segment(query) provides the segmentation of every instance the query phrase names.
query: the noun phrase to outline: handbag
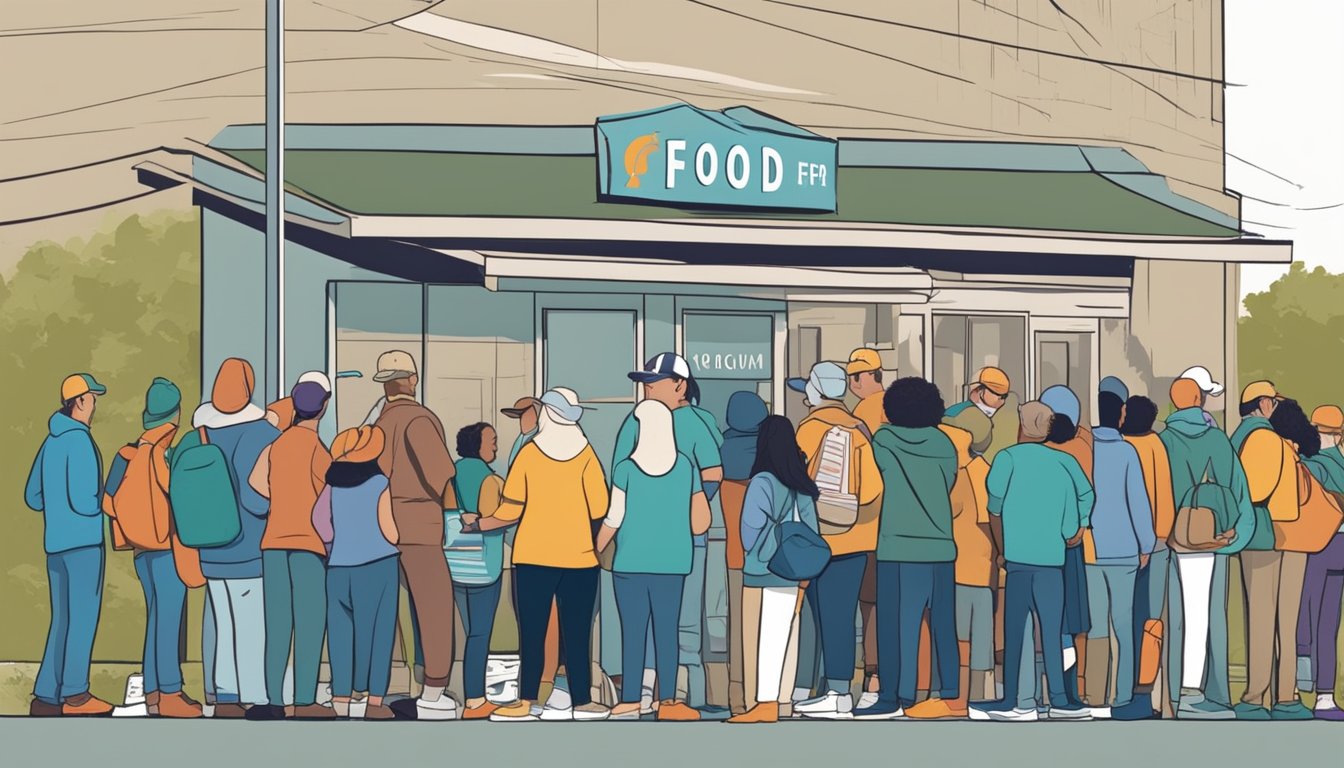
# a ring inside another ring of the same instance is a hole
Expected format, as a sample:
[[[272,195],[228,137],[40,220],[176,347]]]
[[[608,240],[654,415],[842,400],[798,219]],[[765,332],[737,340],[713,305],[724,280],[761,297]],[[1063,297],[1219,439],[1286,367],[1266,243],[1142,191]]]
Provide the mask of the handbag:
[[[790,519],[778,523],[775,528],[776,550],[767,563],[767,569],[773,574],[787,580],[798,582],[814,579],[824,571],[831,558],[831,549],[819,533],[801,521],[796,492],[792,496],[792,515]]]
[[[1297,466],[1299,487],[1300,513],[1295,521],[1272,521],[1276,551],[1313,554],[1321,552],[1337,534],[1344,519],[1344,513],[1335,495],[1327,491],[1302,463],[1298,462]]]

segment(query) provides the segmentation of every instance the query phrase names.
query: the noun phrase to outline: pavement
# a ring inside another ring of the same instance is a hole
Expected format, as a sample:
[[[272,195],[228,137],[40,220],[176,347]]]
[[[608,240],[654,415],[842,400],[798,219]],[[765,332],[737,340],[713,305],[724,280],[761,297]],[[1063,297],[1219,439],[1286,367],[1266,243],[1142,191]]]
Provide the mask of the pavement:
[[[765,726],[732,726],[721,723],[417,723],[413,722],[263,723],[212,721],[169,722],[154,720],[42,720],[2,718],[0,732],[5,765],[142,766],[166,758],[186,768],[299,765],[384,765],[437,763],[462,765],[602,768],[608,764],[643,768],[737,766],[927,765],[948,768],[1024,765],[1133,766],[1137,764],[1161,765],[1282,766],[1285,760],[1336,759],[1344,729],[1328,723],[1193,723],[1185,722],[988,724],[961,722],[921,723],[787,722]],[[159,758],[145,754],[145,745],[155,745]]]

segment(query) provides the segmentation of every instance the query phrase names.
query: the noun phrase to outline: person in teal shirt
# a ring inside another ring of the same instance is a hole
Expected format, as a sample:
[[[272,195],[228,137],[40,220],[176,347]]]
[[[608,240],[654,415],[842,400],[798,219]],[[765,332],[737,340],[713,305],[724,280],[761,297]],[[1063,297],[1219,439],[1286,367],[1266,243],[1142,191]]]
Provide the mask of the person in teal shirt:
[[[693,568],[693,535],[702,534],[709,527],[710,515],[704,492],[690,460],[676,449],[672,412],[660,401],[646,399],[633,412],[640,425],[638,444],[630,457],[616,464],[612,474],[612,502],[596,542],[600,552],[615,541],[612,579],[621,625],[623,670],[644,670],[647,659],[646,642],[652,628],[660,720],[699,720],[699,712],[675,700],[679,656],[677,643],[684,583]],[[641,678],[630,673],[622,678],[620,706],[613,710],[613,717],[635,719],[640,715]]]

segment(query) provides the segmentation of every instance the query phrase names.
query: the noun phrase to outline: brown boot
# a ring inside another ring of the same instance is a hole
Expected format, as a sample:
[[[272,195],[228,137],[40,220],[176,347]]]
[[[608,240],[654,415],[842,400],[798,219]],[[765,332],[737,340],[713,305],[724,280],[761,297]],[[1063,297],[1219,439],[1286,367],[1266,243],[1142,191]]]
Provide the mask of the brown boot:
[[[391,720],[395,719],[395,714],[389,706],[383,705],[374,705],[367,705],[364,717],[365,720]]]
[[[59,717],[63,716],[63,707],[59,705],[50,704],[39,699],[33,699],[30,705],[29,717]]]
[[[761,702],[745,713],[730,718],[727,722],[738,724],[775,723],[779,720],[780,706],[778,702]]]
[[[332,708],[317,704],[296,706],[294,710],[293,719],[300,720],[331,720],[336,718],[335,712]]]
[[[114,708],[112,704],[101,700],[86,692],[77,696],[66,698],[62,708],[62,715],[68,717],[105,717],[110,716]]]
[[[246,709],[243,705],[235,703],[223,703],[215,705],[213,716],[216,719],[244,719],[246,716]]]
[[[200,704],[192,700],[182,692],[157,695],[156,709],[152,710],[152,714],[159,717],[175,719],[193,719],[202,717],[202,708]]]

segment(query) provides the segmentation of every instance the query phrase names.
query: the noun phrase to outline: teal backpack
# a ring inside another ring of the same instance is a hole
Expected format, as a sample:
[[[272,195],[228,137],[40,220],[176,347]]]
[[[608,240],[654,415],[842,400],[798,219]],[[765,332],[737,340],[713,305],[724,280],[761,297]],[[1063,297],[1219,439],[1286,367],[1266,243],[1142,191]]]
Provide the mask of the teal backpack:
[[[189,434],[175,450],[171,468],[170,497],[174,527],[183,545],[198,549],[225,546],[237,539],[242,532],[239,508],[227,458],[219,447],[209,443],[205,427],[195,431],[196,441]]]

